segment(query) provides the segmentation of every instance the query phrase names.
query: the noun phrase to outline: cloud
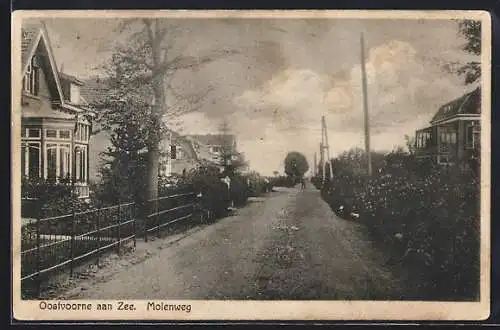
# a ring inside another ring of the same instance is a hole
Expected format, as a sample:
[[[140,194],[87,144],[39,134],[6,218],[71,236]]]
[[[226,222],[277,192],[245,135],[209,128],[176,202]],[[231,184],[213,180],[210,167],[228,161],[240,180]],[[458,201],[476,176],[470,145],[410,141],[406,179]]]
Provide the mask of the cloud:
[[[444,64],[472,59],[459,49],[464,41],[458,37],[456,22],[449,20],[382,20],[338,19],[332,20],[254,19],[248,20],[182,20],[187,30],[175,39],[187,53],[194,55],[219,47],[241,50],[241,54],[213,62],[196,71],[184,70],[177,73],[172,81],[178,91],[190,95],[202,93],[209,85],[214,90],[202,100],[200,109],[196,112],[170,119],[169,125],[185,133],[203,133],[216,131],[223,120],[227,120],[241,143],[252,167],[269,174],[282,168],[281,161],[289,150],[302,151],[311,161],[321,139],[320,120],[324,114],[327,123],[332,156],[354,146],[363,147],[363,105],[362,101],[359,34],[365,31],[369,105],[373,149],[390,150],[394,145],[404,143],[404,134],[412,134],[416,128],[425,126],[440,105],[463,94],[467,90],[458,76],[441,71]],[[118,22],[113,20],[81,19],[59,19],[48,22],[51,37],[56,45],[54,49],[58,63],[64,62],[65,71],[84,77],[109,54],[97,45],[112,45],[119,35],[111,29]]]
[[[246,123],[241,128],[243,138],[246,133],[265,135],[268,142],[265,149],[277,157],[275,161],[261,161],[267,164],[277,164],[290,148],[309,153],[319,149],[321,116],[325,115],[327,123],[332,156],[351,147],[364,147],[363,127],[364,123],[361,75],[361,64],[356,64],[346,72],[335,75],[330,75],[307,69],[288,68],[277,73],[268,81],[255,89],[247,90],[233,100],[239,111],[235,113],[235,123],[253,120],[261,124],[253,124],[250,131]],[[369,50],[366,63],[370,124],[372,148],[376,150],[391,150],[397,145],[404,145],[405,134],[412,135],[416,129],[427,125],[429,120],[441,104],[463,94],[465,89],[459,78],[442,72],[439,66],[425,63],[411,43],[399,40],[391,40]],[[259,159],[259,147],[255,147],[255,159]]]

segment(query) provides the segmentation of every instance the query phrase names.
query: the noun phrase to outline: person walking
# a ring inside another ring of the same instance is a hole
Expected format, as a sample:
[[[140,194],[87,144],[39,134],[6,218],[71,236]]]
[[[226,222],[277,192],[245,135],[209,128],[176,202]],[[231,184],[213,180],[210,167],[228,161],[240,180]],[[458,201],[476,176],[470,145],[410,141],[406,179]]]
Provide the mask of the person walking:
[[[301,190],[305,190],[306,186],[306,183],[304,178],[301,178]]]

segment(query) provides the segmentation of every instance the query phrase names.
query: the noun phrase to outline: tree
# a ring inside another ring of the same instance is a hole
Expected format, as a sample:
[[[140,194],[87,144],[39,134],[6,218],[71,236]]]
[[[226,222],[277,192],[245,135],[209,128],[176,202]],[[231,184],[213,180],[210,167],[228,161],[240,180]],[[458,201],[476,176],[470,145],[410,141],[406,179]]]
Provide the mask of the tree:
[[[284,170],[287,176],[295,178],[302,178],[304,174],[308,171],[309,165],[305,156],[299,152],[293,151],[288,153],[284,161],[285,168]]]
[[[221,145],[221,149],[219,161],[218,165],[223,168],[223,173],[231,177],[238,173],[240,170],[248,165],[242,153],[237,151],[236,144],[235,136],[232,134],[227,121],[223,121],[223,122],[220,128],[219,143]]]
[[[466,39],[466,43],[464,44],[462,49],[467,52],[473,55],[479,56],[481,53],[481,22],[472,20],[463,20],[458,22],[459,29],[459,33]],[[480,62],[476,61],[471,61],[461,66],[458,70],[458,73],[463,76],[466,84],[470,84],[475,82],[479,80],[481,75],[481,69]]]
[[[166,129],[164,118],[176,116],[186,111],[194,110],[192,105],[201,100],[204,95],[187,96],[176,92],[172,87],[172,80],[176,72],[180,70],[191,70],[236,52],[229,50],[219,49],[196,57],[185,55],[182,48],[177,47],[180,33],[186,33],[186,29],[177,20],[161,19],[126,19],[120,25],[117,31],[127,36],[126,41],[116,46],[112,57],[106,71],[112,82],[109,91],[110,95],[105,105],[107,110],[107,119],[116,125],[123,125],[124,121],[116,118],[124,115],[123,104],[137,104],[140,109],[140,140],[145,143],[147,176],[147,193],[148,199],[156,199],[158,192],[158,172],[160,149],[160,142]],[[179,97],[187,101],[187,107],[172,111],[171,100]],[[107,125],[110,130],[112,125]]]

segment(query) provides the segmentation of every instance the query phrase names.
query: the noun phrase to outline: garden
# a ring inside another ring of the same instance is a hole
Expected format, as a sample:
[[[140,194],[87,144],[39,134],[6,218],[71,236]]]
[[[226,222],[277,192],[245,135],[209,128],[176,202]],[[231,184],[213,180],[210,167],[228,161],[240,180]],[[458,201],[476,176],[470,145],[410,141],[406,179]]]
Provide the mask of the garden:
[[[373,157],[373,174],[369,178],[361,169],[366,162],[363,151],[351,150],[332,160],[333,178],[322,185],[319,177],[312,180],[321,191],[323,198],[338,216],[365,224],[374,240],[382,245],[388,253],[388,262],[394,264],[403,264],[410,272],[412,279],[408,280],[408,285],[417,286],[415,299],[452,300],[456,299],[477,300],[479,291],[480,183],[473,170],[463,170],[463,166],[437,166],[428,161],[415,159],[413,155],[398,150],[385,155],[377,154]]]

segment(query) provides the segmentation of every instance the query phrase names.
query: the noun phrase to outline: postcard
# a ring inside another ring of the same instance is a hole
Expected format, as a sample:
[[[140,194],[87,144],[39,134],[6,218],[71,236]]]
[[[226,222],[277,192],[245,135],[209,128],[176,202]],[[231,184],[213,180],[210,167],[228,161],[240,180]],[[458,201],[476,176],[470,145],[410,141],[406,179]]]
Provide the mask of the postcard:
[[[18,320],[194,320],[350,320],[483,320],[490,314],[490,192],[491,17],[484,11],[249,10],[45,11],[14,11],[12,27],[12,241],[13,317]]]

